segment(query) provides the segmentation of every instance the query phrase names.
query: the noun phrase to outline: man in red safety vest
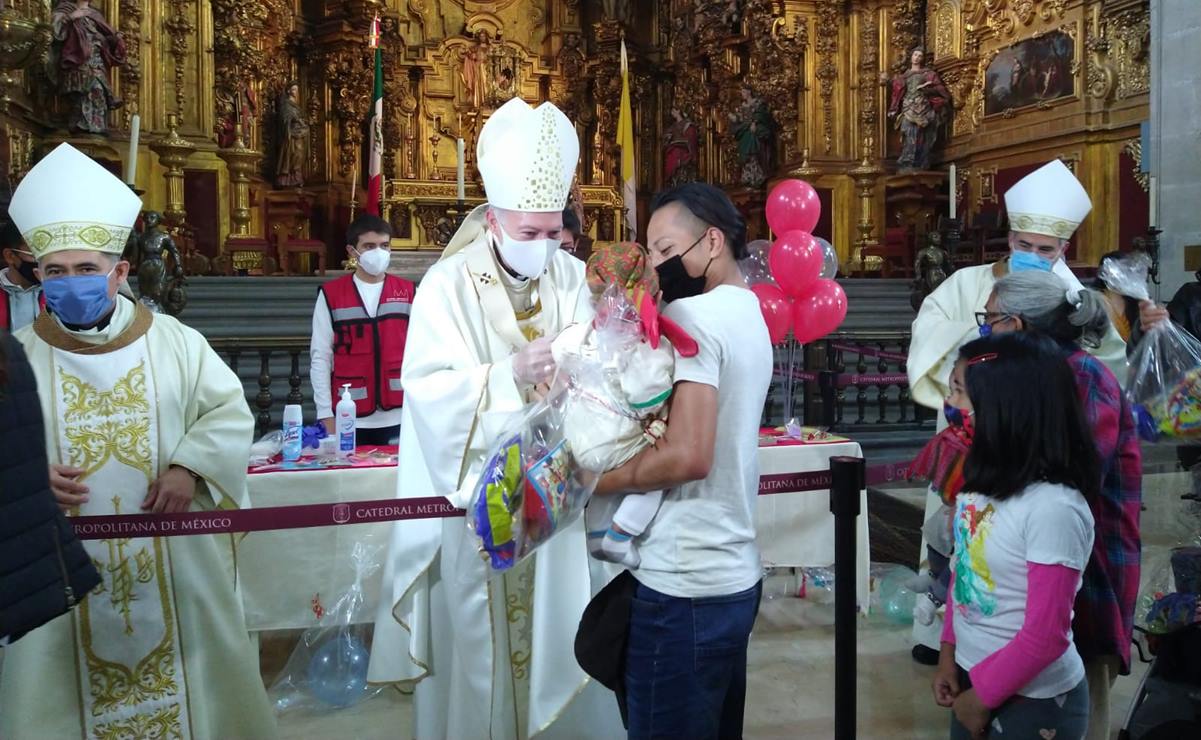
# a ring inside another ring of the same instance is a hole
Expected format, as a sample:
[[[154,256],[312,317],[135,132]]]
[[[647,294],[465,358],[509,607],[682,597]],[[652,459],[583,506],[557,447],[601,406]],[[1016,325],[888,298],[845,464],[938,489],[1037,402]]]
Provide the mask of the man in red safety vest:
[[[35,273],[36,263],[17,227],[6,219],[0,229],[0,255],[5,266],[0,271],[0,330],[14,331],[31,323],[44,307],[40,280]]]
[[[361,215],[350,224],[347,234],[347,254],[358,263],[355,272],[322,285],[316,302],[312,325],[310,376],[318,418],[331,434],[334,430],[334,407],[341,397],[343,385],[349,384],[351,396],[356,405],[359,444],[374,445],[395,444],[398,438],[402,404],[401,369],[415,287],[412,282],[387,273],[390,257],[391,228],[387,222],[374,215]]]

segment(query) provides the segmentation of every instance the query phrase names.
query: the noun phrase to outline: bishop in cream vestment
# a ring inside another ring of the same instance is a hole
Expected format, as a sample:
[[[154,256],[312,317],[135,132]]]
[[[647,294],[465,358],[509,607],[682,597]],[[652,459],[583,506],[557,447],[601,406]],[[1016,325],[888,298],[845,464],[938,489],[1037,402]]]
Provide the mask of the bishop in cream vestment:
[[[231,508],[243,499],[253,423],[240,382],[196,331],[114,294],[126,265],[118,257],[141,203],[117,178],[68,145],[62,145],[35,166],[15,191],[9,212],[37,257],[47,292],[48,312],[17,333],[37,377],[50,463],[82,470],[77,480],[90,488],[89,498],[70,509],[70,515],[140,515],[152,484],[188,470],[195,481],[192,508]],[[275,726],[236,592],[230,536],[139,537],[134,532],[84,543],[102,576],[102,584],[69,612],[6,647],[0,681],[0,736],[8,740],[55,738],[141,738],[254,739],[274,737]],[[84,316],[81,306],[94,309],[91,328],[68,328],[54,312],[69,310]],[[45,273],[49,257],[55,257],[55,275]],[[89,266],[95,264],[112,267],[107,276]],[[173,497],[190,489],[171,487]]]
[[[397,522],[385,568],[368,680],[415,683],[415,735],[419,740],[546,737],[607,738],[624,736],[614,695],[590,681],[574,659],[573,639],[585,605],[613,573],[588,555],[582,519],[544,544],[533,556],[501,576],[492,572],[462,518]],[[581,261],[555,248],[537,278],[521,279],[499,265],[494,234],[483,228],[485,205],[469,216],[439,262],[424,275],[413,302],[402,375],[405,394],[400,441],[399,498],[444,496],[464,508],[488,453],[513,416],[534,396],[514,379],[514,356],[533,340],[553,337],[567,325],[592,319],[591,299]],[[516,98],[492,115],[481,133],[478,159],[491,205],[514,211],[551,214],[564,208],[579,150],[571,123],[548,102],[534,111]],[[545,199],[537,189],[549,183],[553,193]]]

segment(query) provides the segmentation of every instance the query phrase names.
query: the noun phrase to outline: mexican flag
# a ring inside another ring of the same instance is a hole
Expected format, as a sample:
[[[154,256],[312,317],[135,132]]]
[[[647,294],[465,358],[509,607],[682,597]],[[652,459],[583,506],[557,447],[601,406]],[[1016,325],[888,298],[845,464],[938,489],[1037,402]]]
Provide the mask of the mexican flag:
[[[382,132],[383,116],[383,91],[382,50],[380,46],[380,21],[377,15],[372,24],[370,45],[374,50],[374,81],[373,104],[370,126],[371,141],[367,198],[363,208],[366,213],[379,216],[380,212],[382,185],[382,172],[383,138]]]

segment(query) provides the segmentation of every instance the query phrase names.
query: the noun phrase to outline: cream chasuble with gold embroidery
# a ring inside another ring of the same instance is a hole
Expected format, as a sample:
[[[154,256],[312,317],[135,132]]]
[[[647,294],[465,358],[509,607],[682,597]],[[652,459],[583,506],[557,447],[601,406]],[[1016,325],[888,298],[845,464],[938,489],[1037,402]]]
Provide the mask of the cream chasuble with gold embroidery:
[[[613,693],[589,680],[576,663],[573,650],[574,635],[586,602],[615,573],[588,556],[582,521],[550,540],[531,558],[502,577],[491,574],[462,518],[397,522],[386,566],[369,673],[372,682],[416,682],[415,733],[419,740],[447,738],[512,739],[530,737],[610,738],[624,736]],[[592,305],[581,262],[563,252],[556,253],[546,274],[533,284],[508,280],[500,273],[486,236],[481,235],[468,246],[434,265],[425,275],[413,303],[402,376],[406,394],[401,431],[399,497],[448,496],[456,506],[464,506],[489,450],[511,416],[528,402],[513,379],[511,356],[533,338],[556,335],[563,327],[591,317]]]
[[[7,738],[261,738],[274,736],[275,727],[234,587],[230,537],[205,535],[170,538],[117,538],[84,542],[102,575],[102,584],[72,612],[38,629],[6,650],[0,692],[0,736]],[[240,383],[200,335],[170,317],[156,316],[120,297],[108,328],[70,333],[48,314],[19,334],[38,379],[50,461],[84,469],[90,499],[72,515],[138,514],[150,483],[175,463],[200,474],[194,507],[230,507],[242,499],[252,423]]]

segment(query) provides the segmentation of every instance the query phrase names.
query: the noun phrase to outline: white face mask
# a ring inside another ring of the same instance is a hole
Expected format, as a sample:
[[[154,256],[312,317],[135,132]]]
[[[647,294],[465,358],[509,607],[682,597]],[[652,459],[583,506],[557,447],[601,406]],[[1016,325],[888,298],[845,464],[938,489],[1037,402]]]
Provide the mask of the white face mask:
[[[357,262],[369,275],[378,276],[384,273],[390,264],[390,251],[378,248],[374,248],[357,253]]]
[[[512,239],[505,231],[498,221],[497,225],[500,231],[501,238],[497,248],[506,265],[523,277],[534,280],[543,274],[562,242],[557,239],[538,239],[523,241]]]

